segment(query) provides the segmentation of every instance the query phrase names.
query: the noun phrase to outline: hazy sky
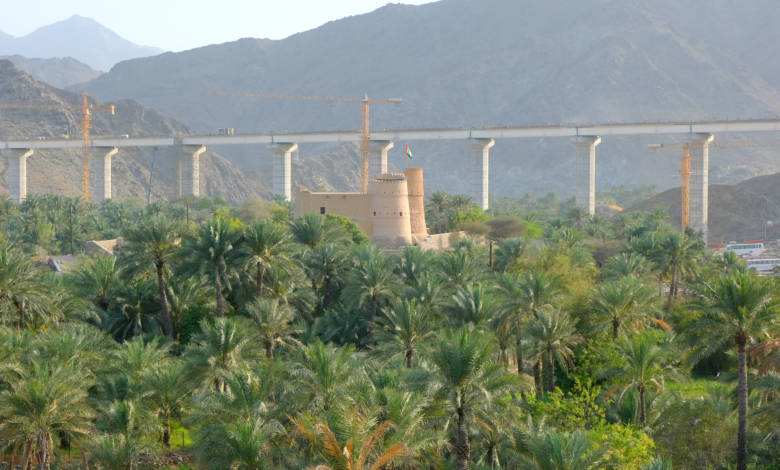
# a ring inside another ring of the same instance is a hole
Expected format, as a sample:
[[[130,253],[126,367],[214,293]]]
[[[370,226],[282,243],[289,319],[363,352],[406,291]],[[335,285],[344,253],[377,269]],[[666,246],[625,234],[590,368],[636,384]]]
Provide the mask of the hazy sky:
[[[314,28],[326,22],[347,16],[365,13],[387,4],[389,0],[127,0],[0,0],[0,31],[16,36],[23,36],[42,26],[65,19],[75,14],[92,18],[130,41],[140,44],[159,47],[166,50],[178,51],[208,44],[225,42],[244,37],[262,37],[280,39],[295,33]],[[399,3],[416,4],[428,3],[432,0],[395,0]]]

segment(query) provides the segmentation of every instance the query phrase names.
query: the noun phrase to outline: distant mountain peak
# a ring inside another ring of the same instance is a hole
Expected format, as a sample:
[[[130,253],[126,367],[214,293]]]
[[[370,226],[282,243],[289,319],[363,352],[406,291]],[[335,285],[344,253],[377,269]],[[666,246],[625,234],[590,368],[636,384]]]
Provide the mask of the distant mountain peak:
[[[120,61],[159,54],[164,51],[158,48],[135,44],[123,38],[94,19],[76,14],[68,18],[39,28],[25,36],[16,38],[0,33],[0,55],[19,55],[31,58],[53,58],[72,57],[97,70],[108,70]]]

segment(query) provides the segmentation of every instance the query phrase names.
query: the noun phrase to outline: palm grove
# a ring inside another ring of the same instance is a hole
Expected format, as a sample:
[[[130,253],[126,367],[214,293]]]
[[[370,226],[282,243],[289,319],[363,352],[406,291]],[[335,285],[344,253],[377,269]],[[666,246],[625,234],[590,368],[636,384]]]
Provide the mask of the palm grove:
[[[432,229],[464,229],[470,234],[455,241],[451,251],[436,254],[411,247],[393,253],[376,249],[347,218],[314,215],[292,218],[286,205],[250,201],[235,208],[210,199],[143,206],[133,201],[92,206],[75,199],[33,195],[21,205],[0,201],[0,440],[3,468],[200,468],[465,469],[505,468],[572,469],[761,468],[778,459],[780,338],[777,281],[752,275],[737,257],[709,255],[694,233],[678,234],[661,211],[620,215],[609,219],[588,216],[568,202],[551,198],[502,201],[487,215],[463,198],[436,193],[425,208]],[[91,257],[61,277],[38,265],[44,253],[80,253],[86,240],[123,237],[116,256]]]

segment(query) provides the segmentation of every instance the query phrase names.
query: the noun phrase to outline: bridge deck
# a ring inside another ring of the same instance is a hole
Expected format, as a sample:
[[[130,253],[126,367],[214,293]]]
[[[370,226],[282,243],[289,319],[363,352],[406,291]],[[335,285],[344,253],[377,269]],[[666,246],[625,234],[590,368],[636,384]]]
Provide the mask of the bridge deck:
[[[372,140],[416,141],[459,140],[478,138],[510,139],[568,137],[591,135],[606,136],[619,136],[706,133],[736,133],[780,131],[780,119],[770,120],[751,120],[666,123],[661,122],[596,124],[579,126],[557,125],[477,128],[457,129],[452,128],[432,129],[378,130],[371,133]],[[180,137],[96,138],[91,141],[91,147],[149,147],[170,146],[180,143],[184,145],[238,145],[292,142],[301,144],[314,143],[360,142],[361,135],[359,131],[323,131],[315,132],[222,135],[194,135]],[[23,149],[81,148],[82,144],[80,140],[53,139],[49,140],[24,140],[0,142],[0,149]]]

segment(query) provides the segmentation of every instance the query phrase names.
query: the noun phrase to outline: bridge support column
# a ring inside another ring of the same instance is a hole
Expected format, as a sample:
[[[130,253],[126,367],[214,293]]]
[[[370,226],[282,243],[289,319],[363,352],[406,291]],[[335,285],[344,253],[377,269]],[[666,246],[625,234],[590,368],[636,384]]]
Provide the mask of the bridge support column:
[[[200,155],[206,151],[206,145],[183,145],[181,149],[179,164],[178,187],[179,185],[179,196],[192,196],[198,199],[199,195],[200,180],[199,173],[199,161]]]
[[[34,153],[34,149],[12,149],[7,153],[8,163],[8,169],[9,191],[11,200],[16,203],[21,203],[26,199],[27,193],[27,173],[26,160]]]
[[[369,150],[369,157],[368,178],[370,180],[380,174],[387,173],[388,169],[387,160],[388,162],[388,151],[394,147],[394,143],[392,141],[380,140],[370,141]]]
[[[691,156],[690,195],[690,225],[693,230],[701,233],[705,243],[707,243],[708,229],[708,155],[709,143],[713,141],[714,135],[707,133],[701,134],[694,134],[689,142],[689,151]]]
[[[485,210],[489,209],[489,150],[494,146],[495,142],[492,138],[478,139],[471,139],[468,144],[469,152],[469,159],[471,167],[471,190],[469,195],[478,206]]]
[[[273,155],[273,177],[272,188],[274,196],[282,196],[285,201],[292,201],[292,195],[291,160],[291,154],[298,149],[297,143],[278,143],[272,145],[270,149]]]
[[[98,147],[92,157],[92,161],[90,167],[91,171],[92,189],[91,187],[92,202],[96,204],[101,204],[106,200],[112,198],[112,157],[118,153],[118,149],[115,147],[102,148]]]
[[[576,205],[585,208],[590,216],[595,215],[595,149],[600,143],[602,139],[598,136],[578,136],[572,141],[577,153],[575,167],[576,174],[575,197]]]

